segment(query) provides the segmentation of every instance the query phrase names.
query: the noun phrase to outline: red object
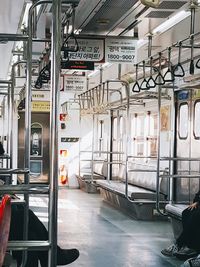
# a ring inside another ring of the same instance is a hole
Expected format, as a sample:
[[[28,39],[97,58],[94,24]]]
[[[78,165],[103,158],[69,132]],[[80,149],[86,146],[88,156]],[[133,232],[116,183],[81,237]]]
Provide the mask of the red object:
[[[2,267],[7,247],[8,240],[10,227],[11,213],[11,198],[9,195],[5,195],[2,199],[0,207],[0,267]]]

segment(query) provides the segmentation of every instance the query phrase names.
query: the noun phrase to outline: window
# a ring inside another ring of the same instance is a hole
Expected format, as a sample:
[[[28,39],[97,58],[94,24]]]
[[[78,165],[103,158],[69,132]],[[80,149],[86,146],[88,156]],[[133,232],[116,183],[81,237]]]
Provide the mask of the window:
[[[42,126],[38,123],[33,123],[31,126],[31,148],[30,150],[31,156],[37,157],[38,156],[42,156]]]
[[[104,124],[104,121],[102,120],[100,120],[98,126],[98,140],[99,138],[98,142],[99,140],[99,145],[98,149],[100,152],[103,151],[103,134],[104,128],[103,130],[104,126],[103,128]]]
[[[194,110],[194,135],[195,139],[200,139],[200,122],[199,124],[200,120],[200,101],[199,101],[195,103]]]
[[[189,113],[188,104],[186,103],[184,103],[179,106],[179,138],[182,139],[186,139],[188,135],[188,129]]]
[[[36,160],[31,160],[30,163],[30,175],[36,177],[40,176],[42,173],[42,161],[38,160],[40,161]]]

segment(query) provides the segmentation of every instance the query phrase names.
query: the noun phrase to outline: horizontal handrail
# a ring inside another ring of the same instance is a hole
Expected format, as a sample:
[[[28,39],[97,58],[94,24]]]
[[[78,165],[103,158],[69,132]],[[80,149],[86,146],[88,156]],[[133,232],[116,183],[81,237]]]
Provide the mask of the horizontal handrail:
[[[11,157],[7,154],[3,154],[5,155],[0,155],[0,159],[10,159]]]
[[[0,192],[3,193],[19,194],[23,194],[27,193],[32,194],[48,194],[49,192],[49,188],[48,186],[40,185],[35,185],[27,184],[25,185],[4,185],[0,186]]]
[[[194,158],[180,157],[175,157],[177,158],[173,157],[161,157],[160,160],[165,161],[165,160],[174,161],[200,161],[200,158]]]
[[[79,152],[82,153],[87,153],[102,154],[126,154],[124,152],[112,151],[113,152],[107,151],[89,151],[83,150]]]
[[[19,169],[21,168],[13,169],[1,168],[0,170],[0,174],[28,174],[29,173],[29,169]]]
[[[161,177],[159,178],[200,178],[200,175],[176,175],[178,174],[172,175],[168,174],[164,174],[159,176]]]
[[[20,241],[16,240],[18,241],[9,241],[8,244],[7,249],[10,250],[16,250],[20,251],[27,250],[48,250],[50,247],[50,243],[47,241]]]
[[[128,172],[155,172],[156,174],[157,170],[152,170],[138,169],[128,169]]]

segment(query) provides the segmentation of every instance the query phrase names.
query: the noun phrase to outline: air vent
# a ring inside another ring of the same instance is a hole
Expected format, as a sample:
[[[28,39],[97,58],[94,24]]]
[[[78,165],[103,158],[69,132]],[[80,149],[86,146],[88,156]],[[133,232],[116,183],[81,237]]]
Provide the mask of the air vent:
[[[108,30],[113,27],[113,26],[116,22],[117,21],[133,7],[136,2],[137,4],[137,0],[107,0],[102,6],[99,10],[89,22],[83,29],[84,32],[88,32],[86,31],[92,32],[96,29],[102,29],[106,31],[110,31]],[[98,25],[96,22],[100,20],[106,20],[110,22],[106,25]]]
[[[187,1],[183,2],[185,1],[163,1],[157,9],[178,9],[182,7],[183,5],[187,3]]]
[[[170,16],[173,12],[174,11],[152,11],[145,17],[150,18],[166,18]]]

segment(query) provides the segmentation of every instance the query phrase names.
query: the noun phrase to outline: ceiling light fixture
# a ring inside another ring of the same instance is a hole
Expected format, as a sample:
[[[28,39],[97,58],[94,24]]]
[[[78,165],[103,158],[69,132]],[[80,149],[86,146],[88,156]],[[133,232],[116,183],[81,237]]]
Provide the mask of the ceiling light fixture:
[[[152,32],[154,36],[155,35],[160,34],[166,31],[180,22],[189,16],[190,16],[191,13],[192,12],[183,10],[179,12],[178,13],[167,20],[154,29],[153,30]]]

